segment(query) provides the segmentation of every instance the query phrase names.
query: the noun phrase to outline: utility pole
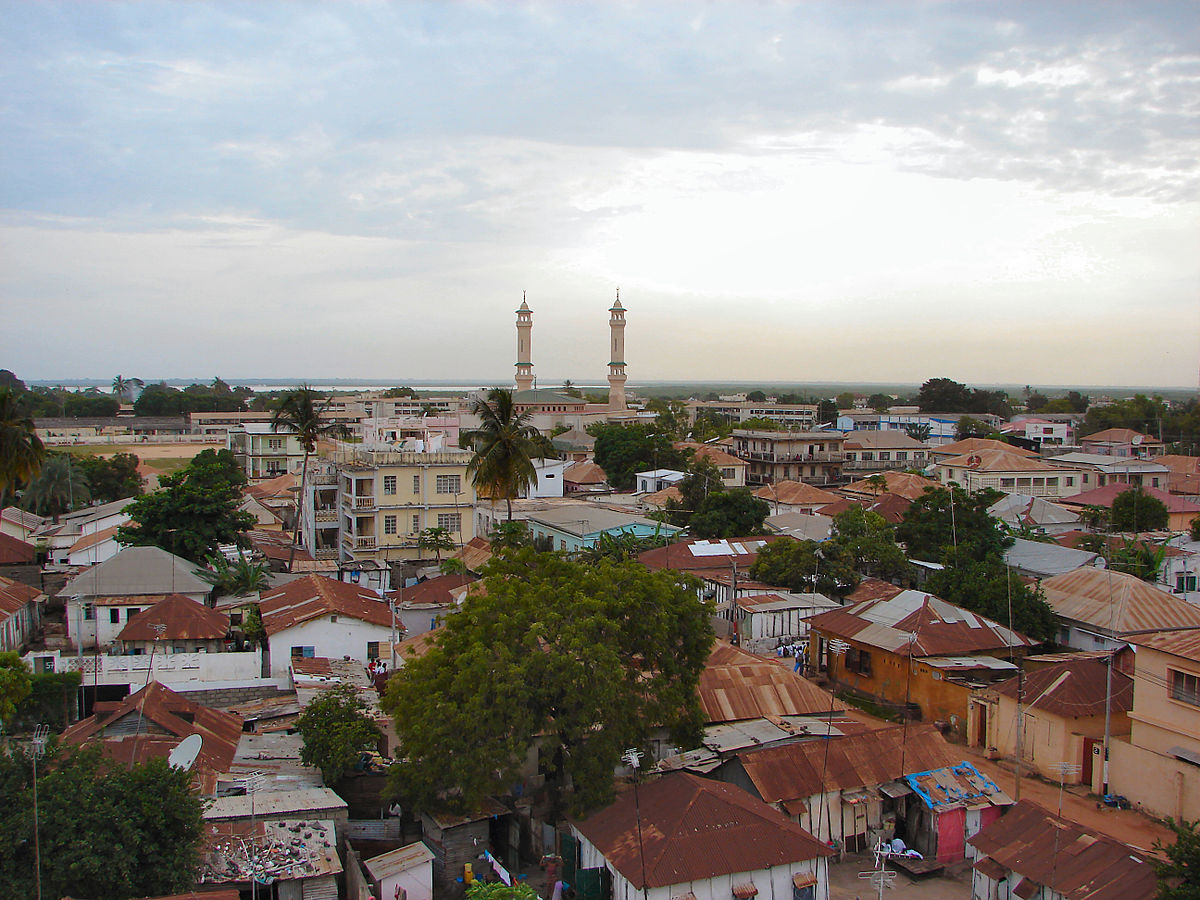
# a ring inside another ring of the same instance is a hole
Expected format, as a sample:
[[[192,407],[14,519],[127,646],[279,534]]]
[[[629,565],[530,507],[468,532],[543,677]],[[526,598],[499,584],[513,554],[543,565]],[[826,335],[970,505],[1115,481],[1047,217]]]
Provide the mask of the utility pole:
[[[1020,802],[1021,790],[1021,775],[1024,741],[1023,704],[1025,692],[1025,676],[1022,659],[1018,672],[1017,715],[1015,786],[1015,793],[1014,798],[1016,802]]]

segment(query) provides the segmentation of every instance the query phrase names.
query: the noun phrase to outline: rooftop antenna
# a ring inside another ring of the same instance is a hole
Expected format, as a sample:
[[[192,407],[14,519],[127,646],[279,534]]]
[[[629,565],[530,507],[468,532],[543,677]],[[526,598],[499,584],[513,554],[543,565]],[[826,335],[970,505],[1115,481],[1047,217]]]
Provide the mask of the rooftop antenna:
[[[643,900],[647,898],[647,887],[644,852],[640,814],[640,804],[638,786],[640,781],[639,774],[643,753],[639,749],[631,748],[622,753],[622,758],[634,771],[634,789],[635,809],[641,865],[641,876]]]

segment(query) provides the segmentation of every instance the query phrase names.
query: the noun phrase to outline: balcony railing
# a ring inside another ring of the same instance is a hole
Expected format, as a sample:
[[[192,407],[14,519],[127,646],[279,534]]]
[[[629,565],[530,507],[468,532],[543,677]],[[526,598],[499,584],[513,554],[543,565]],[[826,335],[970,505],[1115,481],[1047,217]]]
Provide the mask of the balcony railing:
[[[313,554],[314,558],[320,561],[337,559],[339,552],[336,548],[332,549],[317,549]]]
[[[328,509],[319,509],[314,512],[314,520],[317,522],[333,522],[337,521],[337,511]]]
[[[343,495],[344,504],[355,509],[373,509],[376,505],[376,498],[373,496],[359,496],[348,494]]]
[[[781,463],[826,462],[841,462],[845,456],[845,451],[829,451],[799,454],[778,453],[759,451],[739,451],[735,455],[744,460]]]
[[[354,549],[374,549],[376,545],[376,540],[374,536],[355,536],[354,539]]]

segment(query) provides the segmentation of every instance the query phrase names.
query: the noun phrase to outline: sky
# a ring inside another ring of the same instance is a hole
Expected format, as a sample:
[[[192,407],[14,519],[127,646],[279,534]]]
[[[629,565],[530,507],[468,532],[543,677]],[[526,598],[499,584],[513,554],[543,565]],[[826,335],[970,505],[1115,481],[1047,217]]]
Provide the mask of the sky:
[[[1196,386],[1200,364],[1200,8],[1196,3],[702,2],[0,2],[0,364],[25,379],[275,377],[512,381],[515,312],[524,292],[533,311],[533,363],[541,385],[603,382],[608,361],[608,310],[618,290],[627,312],[626,359],[631,386],[640,380],[924,382]]]

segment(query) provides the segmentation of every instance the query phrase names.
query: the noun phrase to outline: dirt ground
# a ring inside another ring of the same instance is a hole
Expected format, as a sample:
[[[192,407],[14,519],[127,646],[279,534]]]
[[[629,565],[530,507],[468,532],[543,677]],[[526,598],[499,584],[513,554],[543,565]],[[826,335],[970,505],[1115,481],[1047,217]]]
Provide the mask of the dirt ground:
[[[199,453],[206,449],[221,448],[221,443],[134,443],[125,444],[74,444],[57,446],[53,449],[65,449],[76,455],[94,455],[107,458],[120,453],[133,453],[139,457],[139,473],[143,479],[143,487],[148,492],[157,490],[159,476],[170,473],[180,468]]]
[[[951,868],[944,874],[915,881],[904,872],[897,872],[891,888],[885,889],[884,896],[890,900],[969,900],[971,887],[970,870],[963,864]],[[878,890],[869,879],[860,877],[860,873],[866,873],[874,868],[873,856],[869,853],[847,855],[843,861],[830,865],[830,900],[874,900],[878,895]]]

